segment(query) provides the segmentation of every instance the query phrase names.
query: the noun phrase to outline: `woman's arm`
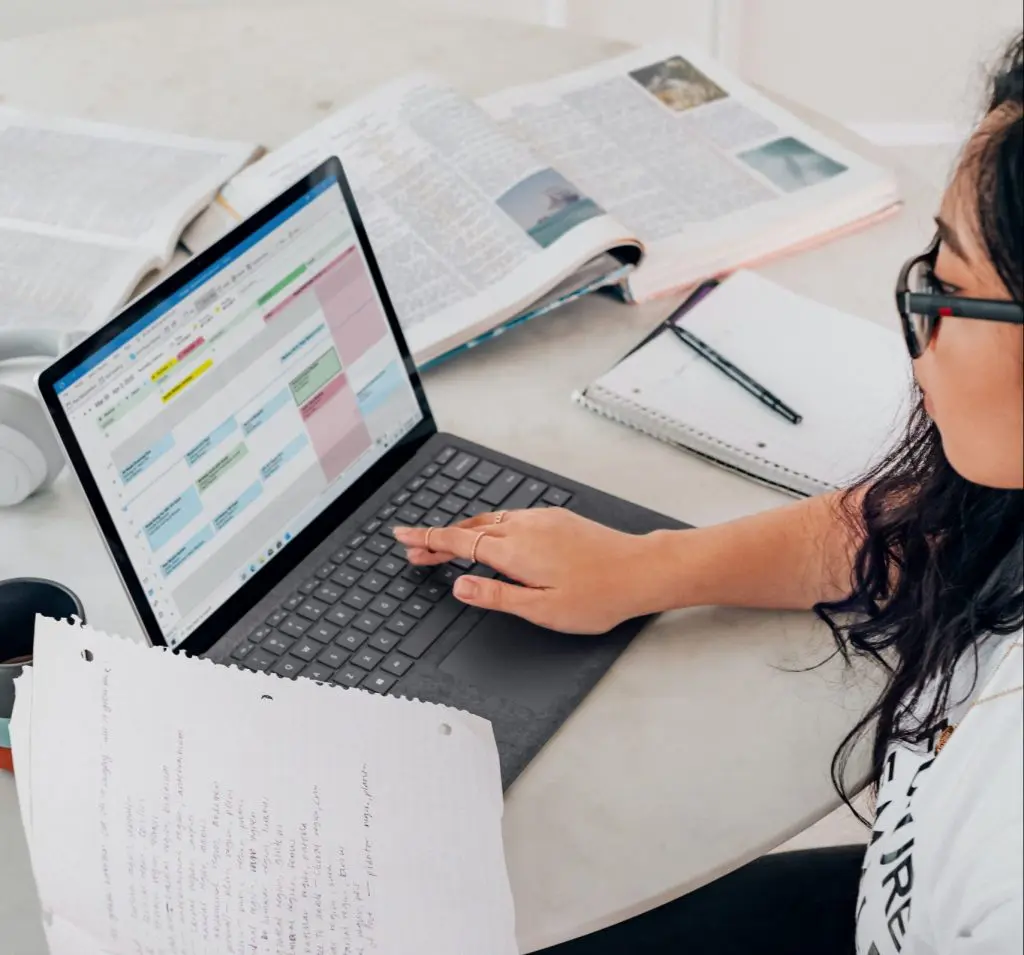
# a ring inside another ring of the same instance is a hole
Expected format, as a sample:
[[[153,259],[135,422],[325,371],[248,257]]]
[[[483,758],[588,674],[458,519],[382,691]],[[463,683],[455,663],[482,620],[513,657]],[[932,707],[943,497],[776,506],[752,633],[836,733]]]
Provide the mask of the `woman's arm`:
[[[640,536],[615,531],[560,508],[508,512],[499,523],[495,514],[483,514],[451,527],[396,529],[395,536],[406,546],[411,563],[429,566],[460,558],[474,559],[508,577],[511,583],[472,573],[458,579],[453,593],[465,603],[518,615],[552,629],[584,633],[604,632],[628,618],[671,609],[704,604],[803,609],[848,591],[856,542],[840,513],[838,495],[815,498],[726,524],[700,529],[658,532]]]
[[[722,605],[784,609],[809,609],[817,602],[839,598],[850,592],[852,563],[859,540],[841,514],[839,493],[809,499],[724,524],[686,531],[657,532],[649,536],[651,551],[659,568],[651,611],[701,605]]]

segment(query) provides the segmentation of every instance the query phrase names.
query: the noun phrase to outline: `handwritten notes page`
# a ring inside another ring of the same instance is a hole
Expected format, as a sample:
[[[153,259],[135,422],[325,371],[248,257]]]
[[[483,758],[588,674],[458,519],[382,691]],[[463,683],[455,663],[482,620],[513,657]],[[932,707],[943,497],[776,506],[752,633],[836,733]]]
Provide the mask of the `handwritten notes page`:
[[[12,731],[19,792],[52,955],[293,953],[297,955],[514,955],[514,910],[501,843],[502,796],[497,753],[489,723],[453,709],[224,667],[140,646],[90,630],[39,619],[34,666],[19,683]]]

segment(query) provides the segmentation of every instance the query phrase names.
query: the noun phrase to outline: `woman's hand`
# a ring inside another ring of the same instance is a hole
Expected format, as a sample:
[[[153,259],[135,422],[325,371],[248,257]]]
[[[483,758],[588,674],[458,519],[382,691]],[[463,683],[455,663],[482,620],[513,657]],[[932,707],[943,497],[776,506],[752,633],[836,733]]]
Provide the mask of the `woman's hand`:
[[[517,615],[545,627],[571,633],[603,633],[629,618],[653,611],[649,592],[652,537],[631,535],[613,530],[558,507],[507,512],[499,522],[497,513],[486,513],[445,528],[396,528],[394,537],[406,546],[411,564],[430,567],[457,558],[474,559],[518,583],[507,583],[484,577],[464,575],[455,582],[454,595],[467,604]]]

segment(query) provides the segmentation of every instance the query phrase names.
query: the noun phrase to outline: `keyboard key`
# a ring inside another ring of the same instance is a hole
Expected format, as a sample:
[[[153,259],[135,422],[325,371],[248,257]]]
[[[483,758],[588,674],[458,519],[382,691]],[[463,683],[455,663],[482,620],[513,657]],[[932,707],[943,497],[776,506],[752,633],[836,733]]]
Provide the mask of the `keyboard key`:
[[[316,590],[313,596],[327,604],[330,605],[340,600],[343,595],[344,590],[338,587],[332,581],[323,584]]]
[[[365,590],[373,594],[380,593],[387,585],[390,579],[385,575],[375,570],[364,575],[360,582],[360,587]]]
[[[468,476],[470,480],[479,485],[489,485],[501,472],[501,467],[491,462],[481,461],[476,467]]]
[[[277,619],[274,625],[262,625],[257,627],[249,634],[247,639],[251,642],[256,643],[260,642],[273,631],[273,626],[277,625],[285,619],[287,619],[287,614],[278,611],[271,615]]]
[[[295,615],[289,617],[280,625],[279,630],[283,633],[291,637],[298,637],[303,635],[309,627],[309,621]]]
[[[316,622],[329,608],[329,605],[313,598],[309,598],[297,609],[297,613],[308,620]]]
[[[435,459],[435,463],[441,466],[445,465],[455,457],[458,452],[454,447],[446,447]]]
[[[447,592],[447,588],[439,583],[433,582],[428,582],[418,588],[416,592],[417,596],[425,598],[434,603],[440,600]]]
[[[368,646],[374,649],[381,651],[385,654],[395,649],[401,639],[400,635],[382,629],[375,634],[369,641]]]
[[[319,578],[314,577],[307,580],[298,588],[299,592],[307,596],[312,595],[319,586],[321,582]]]
[[[375,537],[365,544],[365,549],[371,553],[378,556],[383,556],[389,553],[393,545],[393,541],[384,537]]]
[[[344,564],[351,555],[351,550],[347,548],[341,548],[333,553],[331,556],[331,561],[336,564]]]
[[[398,523],[403,526],[416,526],[422,518],[425,511],[419,507],[410,504],[403,507],[396,512],[395,518]],[[436,496],[432,495],[430,496],[436,500]]]
[[[236,648],[231,654],[231,658],[235,660],[242,660],[255,649],[255,644],[245,641]]]
[[[264,650],[268,650],[275,656],[280,656],[288,650],[295,642],[291,637],[287,637],[283,634],[272,634],[263,641],[262,646]]]
[[[451,515],[459,515],[466,503],[466,500],[453,494],[451,494],[442,499],[438,506],[440,509]]]
[[[431,512],[423,519],[422,524],[426,526],[443,527],[448,525],[452,519],[451,515],[437,510]]]
[[[468,571],[472,566],[472,561],[465,558],[453,558],[450,562],[452,565],[465,571]]]
[[[458,577],[462,576],[464,572],[462,569],[450,563],[436,567],[431,576],[431,582],[439,584],[445,587],[445,589],[451,589]]]
[[[326,616],[326,620],[339,627],[344,627],[352,620],[355,615],[353,611],[343,606],[336,606]]]
[[[278,609],[269,614],[265,621],[268,626],[272,627],[276,627],[286,618],[290,612]]]
[[[357,630],[351,629],[346,631],[339,637],[335,640],[335,645],[349,652],[356,650],[364,644],[369,635]]]
[[[283,677],[294,679],[305,667],[305,662],[290,656],[286,656],[281,658],[271,667],[271,671]]]
[[[474,482],[467,480],[463,480],[457,484],[453,491],[453,493],[463,498],[471,499],[476,497],[481,492],[482,487]]]
[[[464,479],[470,474],[479,461],[479,458],[466,452],[459,452],[450,463],[447,464],[442,470],[442,475],[457,481]]]
[[[571,493],[562,489],[556,487],[552,487],[547,490],[543,496],[543,500],[550,505],[557,507],[562,507],[568,504],[572,497]]]
[[[316,572],[317,577],[322,580],[329,578],[335,569],[335,565],[331,562],[327,561],[318,568]]]
[[[352,568],[346,567],[341,567],[331,578],[332,582],[347,590],[356,584],[360,578],[360,572]]]
[[[323,648],[321,644],[316,641],[306,638],[297,641],[290,651],[292,655],[308,663],[312,661]]]
[[[399,608],[400,601],[390,595],[384,594],[380,594],[369,606],[370,611],[378,614],[383,617],[389,616]]]
[[[407,563],[402,557],[392,554],[380,559],[375,566],[375,571],[393,577],[399,574],[403,570]],[[403,549],[402,545],[397,545]]]
[[[331,678],[331,682],[337,685],[349,687],[354,687],[358,686],[365,676],[365,672],[357,668],[350,666],[346,666]]]
[[[412,665],[413,661],[399,653],[395,652],[389,657],[382,666],[382,669],[398,677],[402,676]]]
[[[439,475],[431,479],[426,486],[427,490],[438,495],[446,495],[454,488],[456,481]]]
[[[431,490],[421,490],[412,499],[410,503],[413,508],[425,511],[435,506],[440,499],[440,494],[436,493]],[[402,511],[398,513],[401,515]]]
[[[406,489],[414,493],[420,490],[425,485],[427,478],[420,476],[413,479],[406,485]]]
[[[346,594],[343,599],[343,603],[357,610],[360,610],[367,606],[372,599],[372,595],[360,589],[356,588]]]
[[[377,672],[371,674],[362,681],[361,687],[374,692],[381,693],[387,693],[396,682],[396,677],[387,673]]]
[[[372,519],[365,524],[362,528],[363,532],[367,534],[373,534],[377,532],[382,525],[382,521],[379,519]]]
[[[305,635],[307,638],[319,641],[321,643],[330,643],[340,631],[339,627],[329,623],[319,622],[310,628]]]
[[[383,654],[369,648],[365,648],[353,655],[349,662],[353,665],[360,667],[365,670],[373,670],[383,658]]]
[[[366,541],[366,535],[360,534],[356,534],[347,541],[346,546],[350,551],[355,551]]]
[[[274,664],[277,658],[275,655],[262,648],[257,648],[247,656],[244,662],[244,666],[252,670],[261,671],[267,670],[270,666]]]
[[[410,565],[402,574],[403,578],[410,581],[415,584],[420,584],[427,580],[430,575],[430,569],[426,567],[422,567]]]
[[[484,490],[478,499],[482,502],[493,506],[499,506],[523,480],[523,476],[517,472],[505,468]]]
[[[433,608],[433,603],[427,599],[418,596],[404,602],[402,609],[404,613],[417,619],[421,619]]]
[[[352,555],[348,562],[349,565],[362,571],[366,571],[371,569],[376,560],[375,556],[362,551]]]
[[[399,636],[403,636],[409,633],[415,626],[417,622],[414,618],[399,613],[387,622],[386,628]]]
[[[412,496],[411,491],[403,490],[391,498],[391,503],[398,507],[400,507],[408,502]]]
[[[399,578],[392,581],[387,588],[387,593],[401,600],[409,597],[415,592],[415,585],[410,581]]]
[[[331,667],[321,663],[314,662],[308,665],[298,676],[320,682],[327,682],[335,670]]]
[[[357,617],[353,622],[352,626],[367,633],[373,634],[384,623],[383,618],[374,613],[366,612]]]
[[[493,507],[479,500],[474,500],[465,506],[461,515],[466,518],[470,517],[474,517],[482,513],[485,513],[494,509]]]
[[[295,593],[281,604],[281,609],[290,612],[294,611],[305,599],[305,595],[299,593]]]
[[[400,644],[402,652],[406,655],[417,659],[423,655],[438,638],[457,618],[462,612],[465,606],[449,594],[434,609]]]
[[[343,665],[348,659],[350,655],[349,651],[337,646],[333,645],[323,649],[317,658],[318,662],[325,666],[330,668],[332,671]]]
[[[397,508],[393,505],[390,504],[385,506],[378,512],[377,516],[379,520],[383,521],[387,520],[396,514]]]
[[[549,487],[545,483],[536,479],[525,479],[505,501],[503,506],[510,510],[526,509],[532,506]]]
[[[431,464],[427,466],[420,472],[422,477],[429,479],[436,475],[440,470],[440,466],[435,464]]]

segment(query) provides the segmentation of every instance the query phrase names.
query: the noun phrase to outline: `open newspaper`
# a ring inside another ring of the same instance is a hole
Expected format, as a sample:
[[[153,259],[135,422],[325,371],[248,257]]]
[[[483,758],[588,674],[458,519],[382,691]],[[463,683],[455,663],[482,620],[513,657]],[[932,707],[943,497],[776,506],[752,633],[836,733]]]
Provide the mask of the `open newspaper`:
[[[708,59],[672,46],[647,48],[551,81],[510,90],[474,102],[431,76],[408,76],[349,106],[245,170],[225,188],[215,211],[186,241],[200,246],[235,220],[251,213],[333,153],[342,158],[414,356],[423,366],[589,289],[616,284],[631,301],[664,294],[871,218],[897,204],[895,177],[818,133]]]
[[[220,186],[256,155],[255,146],[232,142],[218,142],[69,119],[55,119],[0,107],[0,329],[22,327],[63,329],[96,327],[128,299],[145,274],[168,265],[182,230],[215,196]]]

